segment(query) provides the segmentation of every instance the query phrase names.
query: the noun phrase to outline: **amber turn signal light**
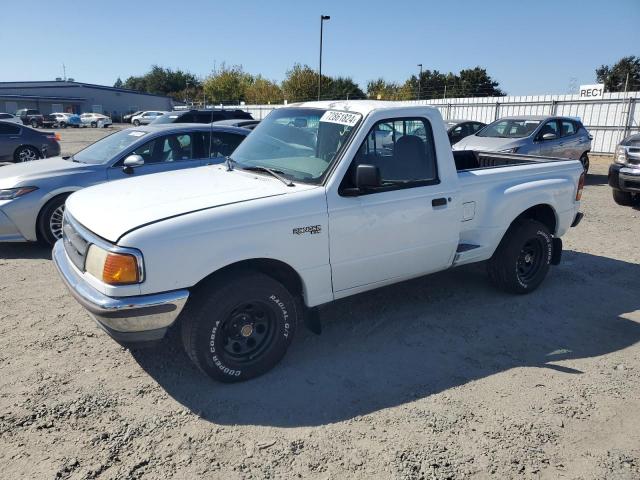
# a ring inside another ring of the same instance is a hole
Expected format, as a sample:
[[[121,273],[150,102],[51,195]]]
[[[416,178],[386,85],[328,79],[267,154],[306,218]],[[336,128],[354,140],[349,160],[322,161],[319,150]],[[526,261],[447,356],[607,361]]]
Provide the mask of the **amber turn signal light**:
[[[103,281],[108,284],[113,285],[118,285],[138,283],[140,281],[137,260],[133,255],[112,253],[108,253],[103,268]]]
[[[585,173],[583,172],[580,177],[577,187],[576,195],[575,199],[576,201],[580,201],[585,182]]]

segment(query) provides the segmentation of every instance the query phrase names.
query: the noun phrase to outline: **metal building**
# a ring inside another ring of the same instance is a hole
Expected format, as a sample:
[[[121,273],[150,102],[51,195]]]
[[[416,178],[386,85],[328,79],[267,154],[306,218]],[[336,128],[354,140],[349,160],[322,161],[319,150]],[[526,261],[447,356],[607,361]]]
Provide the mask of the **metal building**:
[[[171,111],[174,106],[182,104],[169,97],[144,93],[132,90],[84,83],[71,80],[66,81],[57,80],[52,81],[0,82],[0,112],[14,113],[17,109],[26,108],[38,109],[43,114],[55,112],[84,113],[89,112],[102,113],[110,116],[117,121],[121,115],[140,110],[152,110]]]

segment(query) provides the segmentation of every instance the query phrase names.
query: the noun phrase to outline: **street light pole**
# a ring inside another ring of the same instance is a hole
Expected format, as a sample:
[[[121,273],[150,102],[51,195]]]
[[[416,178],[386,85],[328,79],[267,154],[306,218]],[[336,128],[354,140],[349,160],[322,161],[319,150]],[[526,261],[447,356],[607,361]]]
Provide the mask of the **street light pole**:
[[[330,20],[331,17],[327,15],[321,15],[320,20],[321,20],[320,25],[320,40],[319,61],[319,65],[318,88],[318,102],[321,98],[321,87],[322,65],[322,57],[323,35],[323,24],[325,20]]]
[[[419,64],[417,65],[420,69],[418,80],[418,92],[417,99],[420,100],[421,90],[421,80],[423,69],[423,64]]]

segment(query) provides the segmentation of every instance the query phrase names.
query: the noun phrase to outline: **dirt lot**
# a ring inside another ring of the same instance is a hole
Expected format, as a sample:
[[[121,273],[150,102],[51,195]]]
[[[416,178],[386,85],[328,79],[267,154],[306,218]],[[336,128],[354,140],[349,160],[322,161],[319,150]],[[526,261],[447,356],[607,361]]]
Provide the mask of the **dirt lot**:
[[[586,219],[566,236],[564,259],[535,294],[516,297],[498,292],[488,285],[482,266],[465,267],[347,299],[322,309],[324,332],[319,337],[302,329],[284,361],[272,373],[240,385],[214,384],[195,370],[173,339],[158,348],[134,353],[123,349],[101,332],[58,281],[47,250],[35,245],[0,245],[0,479],[246,478],[446,478],[639,479],[640,470],[640,211],[614,205],[606,181],[607,158],[594,158],[583,205]],[[71,153],[87,140],[107,133],[99,130],[62,131],[64,152]]]

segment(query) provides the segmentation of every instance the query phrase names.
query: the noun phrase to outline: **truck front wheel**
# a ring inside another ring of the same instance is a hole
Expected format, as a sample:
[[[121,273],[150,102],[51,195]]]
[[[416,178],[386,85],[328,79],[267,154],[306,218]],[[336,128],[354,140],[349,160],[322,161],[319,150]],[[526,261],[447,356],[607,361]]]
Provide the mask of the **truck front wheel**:
[[[272,369],[284,356],[293,338],[301,309],[297,300],[284,286],[269,276],[256,272],[246,271],[235,273],[209,281],[197,289],[192,295],[182,315],[181,324],[183,346],[190,359],[206,374],[216,380],[229,383],[241,381],[256,377]]]
[[[490,279],[496,286],[508,292],[522,294],[531,292],[537,288],[547,275],[553,254],[553,246],[552,235],[544,224],[531,219],[521,219],[515,221],[506,233],[487,266]]]

